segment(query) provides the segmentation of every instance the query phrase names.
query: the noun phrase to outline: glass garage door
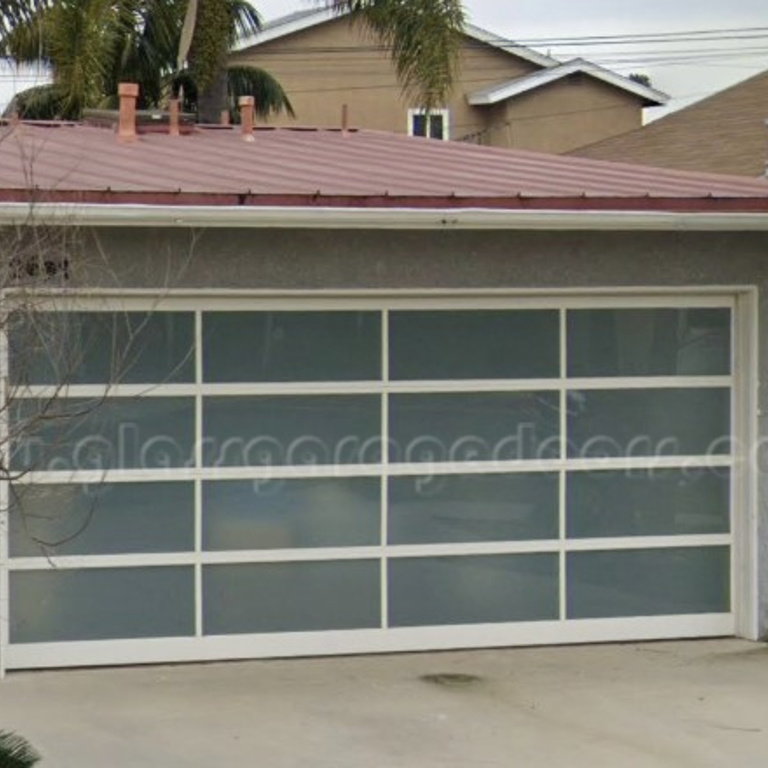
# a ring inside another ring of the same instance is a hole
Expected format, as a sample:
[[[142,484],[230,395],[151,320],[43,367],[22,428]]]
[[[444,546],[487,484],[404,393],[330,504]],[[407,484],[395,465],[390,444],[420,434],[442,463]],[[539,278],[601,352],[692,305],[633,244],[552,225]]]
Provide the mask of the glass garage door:
[[[9,512],[0,549],[0,591],[5,609],[0,652],[7,668],[721,635],[732,634],[733,311],[729,299],[604,299],[338,300],[334,303],[184,302],[50,313],[8,340],[12,484],[3,487]],[[64,334],[76,356],[62,362],[51,349],[51,329]]]

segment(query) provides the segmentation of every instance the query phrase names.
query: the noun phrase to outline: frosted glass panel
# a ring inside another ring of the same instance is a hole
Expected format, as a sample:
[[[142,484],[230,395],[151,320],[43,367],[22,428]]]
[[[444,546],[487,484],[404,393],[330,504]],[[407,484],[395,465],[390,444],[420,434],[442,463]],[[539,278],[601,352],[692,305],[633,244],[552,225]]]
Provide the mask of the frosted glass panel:
[[[250,466],[372,463],[380,460],[381,400],[379,396],[343,396],[213,397],[204,399],[205,466]]]
[[[15,470],[32,469],[39,471],[100,470],[112,468],[150,468],[183,467],[193,459],[195,404],[193,398],[159,397],[136,398],[116,397],[104,401],[79,399],[37,400],[18,401],[11,410],[12,429],[19,431],[23,438],[14,442],[11,464]],[[44,412],[45,420],[39,420]]]
[[[559,610],[558,595],[558,556],[553,554],[508,555],[389,559],[389,618],[391,626],[471,624],[557,619]]]
[[[10,553],[12,557],[59,555],[178,552],[194,550],[194,487],[192,483],[163,482],[157,483],[103,484],[84,485],[76,484],[26,485],[14,486],[10,520]]]
[[[691,468],[682,469],[659,469],[616,471],[572,472],[567,475],[567,536],[575,538],[708,534],[729,532],[730,527],[730,472],[726,469]]]
[[[377,478],[325,478],[319,479],[252,481],[226,481],[206,482],[203,487],[203,505],[204,547],[209,550],[229,550],[379,545],[380,538],[381,481]]]
[[[204,379],[211,382],[263,382],[379,380],[381,373],[381,314],[374,312],[325,312],[212,312],[204,314]]]
[[[192,567],[149,567],[145,568],[126,568],[11,572],[10,577],[10,638],[12,643],[102,640],[107,639],[190,636],[194,634],[194,571]]]
[[[573,310],[568,312],[568,375],[580,377],[623,376],[707,375],[728,375],[731,365],[730,310],[726,308],[693,308],[689,309],[620,309]]]
[[[428,394],[391,395],[390,400],[390,460],[396,462],[494,461],[559,457],[559,395],[551,392],[523,392],[519,393]]]
[[[573,457],[674,455],[721,455],[730,453],[730,390],[725,388],[699,389],[675,389],[570,391],[568,395],[568,433],[569,455]]]
[[[380,626],[380,565],[377,560],[223,565],[203,566],[204,634],[209,635],[270,632],[291,632],[370,628]]]
[[[154,312],[42,312],[23,317],[24,323],[13,323],[9,339],[11,377],[14,382],[36,384],[161,383],[194,381],[194,314],[188,313]]]
[[[712,613],[721,613],[730,611],[730,554],[728,546],[713,547],[656,549],[594,552],[575,552],[567,555],[567,610],[569,618],[591,618]]]
[[[389,544],[403,544],[502,541],[537,539],[555,539],[559,537],[558,503],[559,477],[554,473],[521,473],[506,475],[481,475],[394,477],[389,480]]]
[[[394,311],[390,313],[390,374],[393,379],[409,380],[550,378],[559,376],[559,313],[555,311],[517,311],[473,310],[469,311]]]

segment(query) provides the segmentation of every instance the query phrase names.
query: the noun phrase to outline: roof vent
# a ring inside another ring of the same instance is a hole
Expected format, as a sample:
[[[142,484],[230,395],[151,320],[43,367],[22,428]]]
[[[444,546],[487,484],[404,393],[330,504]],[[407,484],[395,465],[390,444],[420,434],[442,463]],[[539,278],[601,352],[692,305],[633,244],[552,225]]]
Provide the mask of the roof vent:
[[[241,131],[243,139],[250,142],[255,141],[253,133],[254,127],[255,100],[253,96],[241,96],[238,102],[240,110]]]
[[[131,141],[135,140],[137,136],[136,125],[136,105],[139,93],[139,86],[135,83],[120,83],[118,88],[119,102],[118,139],[121,141]]]

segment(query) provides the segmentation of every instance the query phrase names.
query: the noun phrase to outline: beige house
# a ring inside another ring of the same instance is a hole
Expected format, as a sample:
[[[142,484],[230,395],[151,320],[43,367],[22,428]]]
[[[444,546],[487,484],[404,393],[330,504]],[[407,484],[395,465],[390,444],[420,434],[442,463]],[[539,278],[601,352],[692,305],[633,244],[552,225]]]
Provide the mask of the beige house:
[[[643,108],[665,104],[667,95],[579,58],[564,63],[468,24],[462,49],[459,79],[450,102],[426,116],[420,104],[402,93],[387,51],[365,28],[325,9],[297,12],[266,25],[259,34],[242,42],[230,60],[232,65],[246,64],[261,67],[275,75],[287,90],[297,117],[281,116],[270,121],[278,126],[338,126],[343,103],[349,106],[351,124],[358,127],[476,143],[491,146],[563,153],[642,127]]]

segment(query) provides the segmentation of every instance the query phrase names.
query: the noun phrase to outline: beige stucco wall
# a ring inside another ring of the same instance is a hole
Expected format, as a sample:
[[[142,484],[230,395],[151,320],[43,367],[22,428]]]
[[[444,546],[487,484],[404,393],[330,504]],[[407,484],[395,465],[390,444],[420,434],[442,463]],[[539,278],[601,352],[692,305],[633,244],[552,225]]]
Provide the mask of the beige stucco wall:
[[[485,144],[498,147],[527,149],[553,153],[564,153],[585,145],[640,128],[642,124],[642,113],[636,97],[586,75],[577,74],[514,98],[497,107],[488,123]]]
[[[450,138],[488,145],[563,152],[640,127],[642,119],[641,103],[638,98],[590,78],[583,78],[582,85],[554,84],[493,107],[472,107],[467,100],[469,93],[538,71],[539,66],[467,37],[462,48],[459,78],[453,94],[446,106],[450,111]],[[346,19],[338,19],[258,46],[232,56],[230,64],[262,67],[275,75],[287,91],[296,112],[296,119],[283,115],[269,119],[269,125],[339,127],[342,104],[349,104],[351,126],[401,133],[408,132],[408,108],[420,108],[419,99],[403,94],[388,54],[365,28]]]
[[[341,104],[349,104],[351,126],[403,133],[407,133],[407,109],[422,107],[418,99],[403,94],[387,53],[365,28],[346,19],[338,19],[233,55],[230,64],[262,67],[277,77],[288,93],[296,113],[296,120],[284,115],[270,119],[270,124],[285,126],[340,126]],[[451,139],[480,131],[486,126],[482,109],[471,107],[466,101],[465,92],[479,89],[536,71],[535,65],[478,42],[467,38],[461,54],[460,83],[446,107],[450,109]]]

